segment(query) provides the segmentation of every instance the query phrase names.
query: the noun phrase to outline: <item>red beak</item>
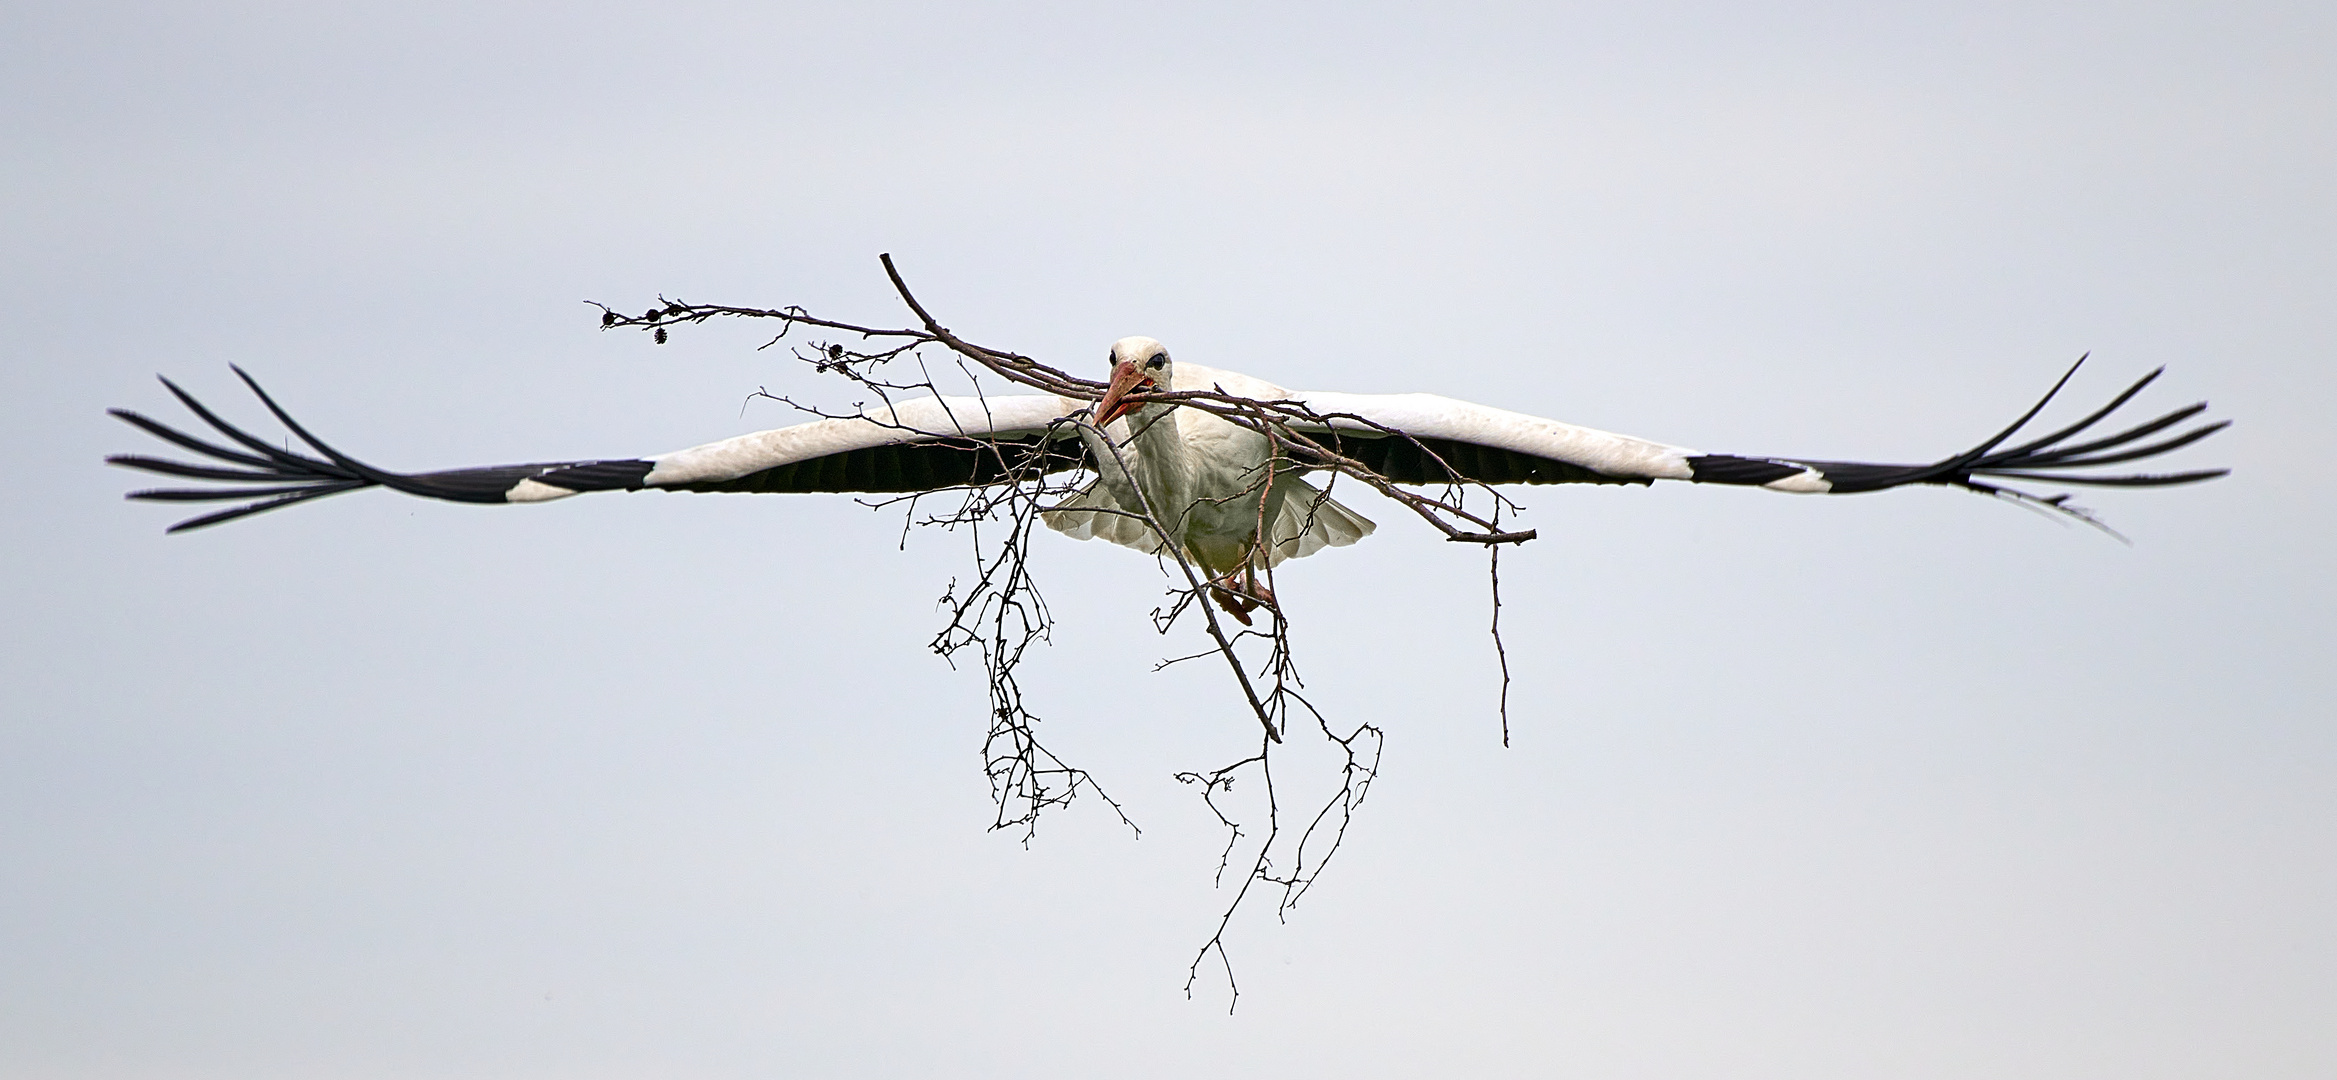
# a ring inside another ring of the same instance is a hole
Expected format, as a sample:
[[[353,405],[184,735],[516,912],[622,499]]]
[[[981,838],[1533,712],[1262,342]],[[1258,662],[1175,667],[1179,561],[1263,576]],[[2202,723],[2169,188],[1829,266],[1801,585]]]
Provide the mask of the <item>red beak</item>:
[[[1094,424],[1099,428],[1137,409],[1140,403],[1124,400],[1126,394],[1149,392],[1157,389],[1157,383],[1134,361],[1122,361],[1114,367],[1107,391],[1096,407]]]

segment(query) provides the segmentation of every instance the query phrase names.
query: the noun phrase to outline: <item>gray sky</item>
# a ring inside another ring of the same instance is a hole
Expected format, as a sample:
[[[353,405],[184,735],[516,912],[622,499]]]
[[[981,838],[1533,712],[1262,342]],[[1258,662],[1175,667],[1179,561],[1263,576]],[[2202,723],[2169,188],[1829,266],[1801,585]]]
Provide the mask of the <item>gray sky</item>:
[[[11,510],[0,522],[0,1077],[1188,1075],[1200,1069],[1309,1075],[2326,1077],[2337,1059],[2337,765],[2325,454],[2337,325],[2337,16],[2327,4],[1474,6],[863,4],[821,6],[13,5],[0,15],[0,279],[13,310],[0,379]],[[317,432],[376,464],[405,469],[654,453],[791,420],[753,389],[853,400],[735,327],[649,342],[596,331],[585,297],[638,308],[659,294],[903,322],[874,258],[884,250],[954,329],[1084,371],[1122,334],[1157,335],[1182,358],[1316,389],[1438,392],[1716,451],[1925,461],[1989,434],[2089,348],[2072,409],[2168,364],[2145,407],[2207,399],[2239,425],[2180,459],[2236,474],[2189,490],[2084,493],[2135,545],[1942,489],[1832,500],[1691,487],[1527,492],[1538,539],[1503,562],[1516,746],[1500,749],[1481,562],[1364,495],[1379,536],[1284,568],[1308,684],[1332,716],[1389,730],[1384,776],[1329,876],[1285,925],[1256,910],[1229,937],[1244,996],[1229,1019],[1220,978],[1179,990],[1225,896],[1209,887],[1220,833],[1172,773],[1238,757],[1254,728],[1218,673],[1150,668],[1197,641],[1146,629],[1166,582],[1128,551],[1042,536],[1042,580],[1062,627],[1025,679],[1054,742],[1104,779],[1146,831],[1135,841],[1094,803],[1049,822],[1029,849],[985,831],[981,681],[923,650],[965,547],[833,498],[632,496],[490,510],[363,493],[180,538],[101,456],[154,447],[102,408],[174,414],[155,371],[256,423],[225,366],[244,364]]]

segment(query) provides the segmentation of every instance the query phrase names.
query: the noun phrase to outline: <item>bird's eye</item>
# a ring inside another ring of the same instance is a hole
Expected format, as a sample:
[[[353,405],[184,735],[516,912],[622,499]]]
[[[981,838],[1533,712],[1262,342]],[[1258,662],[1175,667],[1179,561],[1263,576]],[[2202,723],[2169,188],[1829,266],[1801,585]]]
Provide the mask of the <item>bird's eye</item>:
[[[1163,368],[1168,361],[1168,357],[1166,353],[1156,353],[1147,361],[1147,367],[1156,370]]]

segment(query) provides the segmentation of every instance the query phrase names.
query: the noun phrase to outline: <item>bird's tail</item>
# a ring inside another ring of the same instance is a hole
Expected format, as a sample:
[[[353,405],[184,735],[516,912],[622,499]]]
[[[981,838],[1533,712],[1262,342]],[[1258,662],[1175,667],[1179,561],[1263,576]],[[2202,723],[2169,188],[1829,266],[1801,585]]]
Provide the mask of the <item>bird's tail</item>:
[[[1276,565],[1288,559],[1308,556],[1327,547],[1347,546],[1374,532],[1376,524],[1309,484],[1290,476],[1277,481],[1277,488],[1286,492],[1269,532],[1266,565]],[[1075,495],[1040,515],[1046,525],[1075,539],[1101,539],[1153,555],[1163,554],[1166,546],[1137,509],[1125,507],[1101,481],[1092,481]]]

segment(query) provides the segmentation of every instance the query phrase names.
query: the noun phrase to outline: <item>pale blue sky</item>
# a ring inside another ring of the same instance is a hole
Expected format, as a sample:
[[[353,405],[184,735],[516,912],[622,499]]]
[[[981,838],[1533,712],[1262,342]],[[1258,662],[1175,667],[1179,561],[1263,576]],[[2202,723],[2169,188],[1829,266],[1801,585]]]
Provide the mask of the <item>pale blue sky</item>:
[[[2337,1060],[2337,774],[2325,423],[2337,395],[2337,16],[2323,4],[1957,5],[1955,10],[1808,5],[1201,5],[22,5],[0,12],[0,284],[12,305],[0,379],[11,509],[0,520],[0,1077],[1193,1075],[1764,1077],[2326,1077]],[[850,402],[737,327],[649,342],[598,333],[582,298],[640,307],[658,294],[902,321],[874,259],[889,250],[954,329],[1078,369],[1139,332],[1193,360],[1315,389],[1433,391],[1716,451],[1918,461],[1987,435],[2089,348],[2073,407],[2167,364],[2145,406],[2209,399],[2239,425],[2181,459],[2236,473],[2188,490],[2083,493],[2135,546],[1948,490],[1826,500],[1692,487],[1527,492],[1538,540],[1504,560],[1516,746],[1499,748],[1481,562],[1366,497],[1380,535],[1283,570],[1308,684],[1332,714],[1389,730],[1384,776],[1329,877],[1286,925],[1256,911],[1232,929],[1241,1009],[1208,977],[1187,1003],[1183,967],[1214,921],[1217,831],[1172,773],[1237,757],[1254,729],[1218,673],[1150,667],[1197,644],[1146,629],[1165,580],[1125,550],[1042,536],[1040,579],[1063,625],[1025,681],[1053,739],[1127,803],[1143,839],[1084,804],[1022,846],[984,831],[982,683],[923,650],[964,547],[835,498],[606,496],[526,509],[438,505],[371,491],[179,538],[102,455],[153,447],[102,409],[173,413],[155,371],[256,422],[225,366],[242,363],[321,435],[399,469],[655,453],[789,420],[753,389]]]

